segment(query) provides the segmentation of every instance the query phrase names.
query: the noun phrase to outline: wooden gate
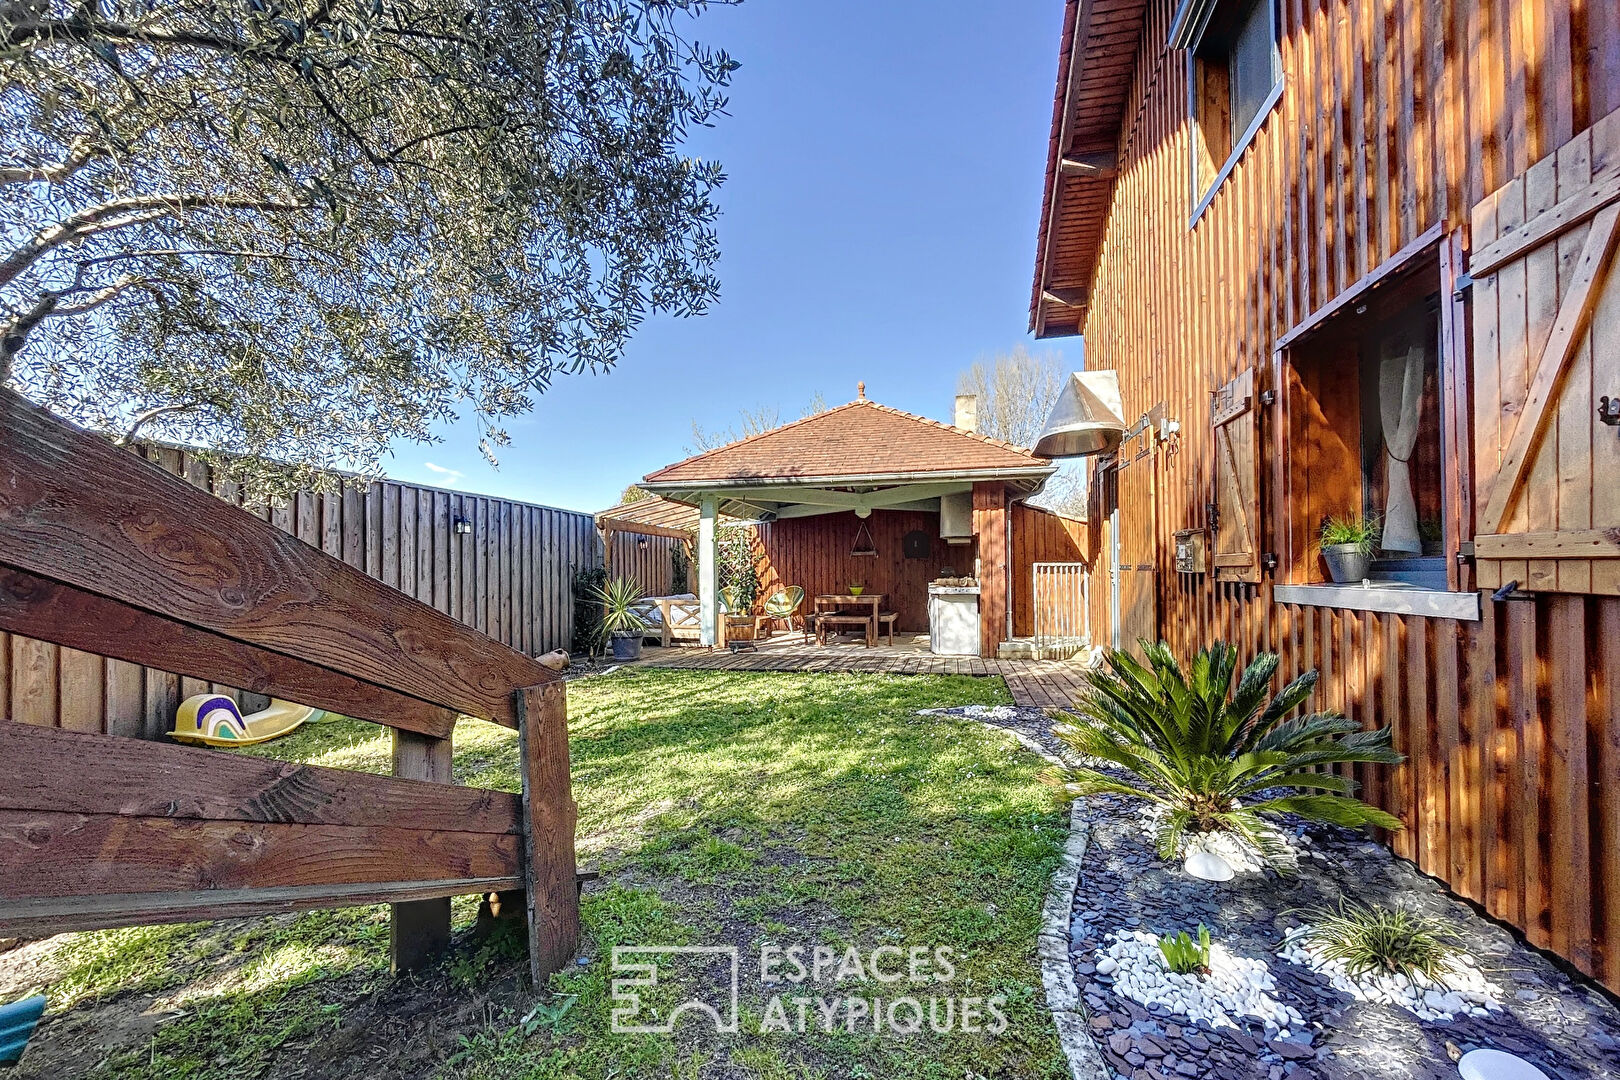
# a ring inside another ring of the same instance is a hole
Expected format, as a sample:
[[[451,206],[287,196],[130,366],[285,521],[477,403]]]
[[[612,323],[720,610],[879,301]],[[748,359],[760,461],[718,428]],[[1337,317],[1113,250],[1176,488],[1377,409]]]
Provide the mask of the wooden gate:
[[[1089,603],[1089,568],[1085,563],[1053,562],[1036,562],[1031,569],[1033,612],[1033,638],[1037,647],[1066,645],[1083,646],[1090,644]]]
[[[1119,448],[1115,473],[1116,524],[1113,533],[1113,568],[1116,575],[1117,601],[1114,608],[1114,638],[1116,647],[1136,652],[1139,640],[1159,641],[1156,561],[1157,510],[1153,421],[1145,415],[1126,435]]]
[[[1479,585],[1493,589],[1515,582],[1525,590],[1620,595],[1620,402],[1620,276],[1613,267],[1620,234],[1620,114],[1618,110],[1473,207],[1472,254],[1475,420],[1478,517],[1475,542]]]
[[[381,723],[393,729],[395,778],[240,757],[225,752],[0,721],[0,936],[392,902],[395,968],[417,967],[448,939],[452,895],[525,892],[535,979],[569,962],[578,937],[578,911],[564,688],[554,671],[102,439],[61,423],[8,391],[0,393],[0,630]],[[451,731],[463,713],[518,729],[522,795],[458,787],[451,783]]]

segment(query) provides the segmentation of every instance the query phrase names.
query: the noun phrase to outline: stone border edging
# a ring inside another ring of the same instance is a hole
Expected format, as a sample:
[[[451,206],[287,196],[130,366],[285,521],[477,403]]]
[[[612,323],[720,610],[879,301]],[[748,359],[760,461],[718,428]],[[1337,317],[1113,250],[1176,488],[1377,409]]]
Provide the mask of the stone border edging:
[[[1079,817],[1080,802],[1078,798],[1071,806],[1070,829],[1063,858],[1054,874],[1042,915],[1042,929],[1037,939],[1044,991],[1073,1080],[1108,1080],[1112,1075],[1089,1031],[1088,1022],[1076,983],[1069,953],[1070,926],[1081,863],[1090,839],[1090,824]]]
[[[1090,823],[1080,817],[1081,800],[1077,798],[1071,805],[1069,831],[1062,860],[1052,877],[1050,889],[1042,911],[1042,928],[1036,940],[1046,1003],[1052,1015],[1072,1080],[1110,1080],[1113,1075],[1089,1029],[1088,1021],[1075,979],[1069,949],[1071,920],[1081,863],[1090,839]],[[1025,733],[965,714],[955,714],[957,719],[970,720],[1013,737],[1020,744],[1049,763],[1061,767],[1067,763]],[[942,715],[925,709],[922,715]]]

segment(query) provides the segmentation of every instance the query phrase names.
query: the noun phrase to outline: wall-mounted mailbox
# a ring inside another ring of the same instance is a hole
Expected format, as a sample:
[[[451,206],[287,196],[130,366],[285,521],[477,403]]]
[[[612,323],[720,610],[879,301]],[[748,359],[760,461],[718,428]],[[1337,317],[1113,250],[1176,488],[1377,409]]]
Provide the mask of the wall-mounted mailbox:
[[[1207,568],[1206,543],[1206,532],[1200,528],[1174,532],[1174,546],[1175,568],[1178,573],[1189,574],[1204,574]]]

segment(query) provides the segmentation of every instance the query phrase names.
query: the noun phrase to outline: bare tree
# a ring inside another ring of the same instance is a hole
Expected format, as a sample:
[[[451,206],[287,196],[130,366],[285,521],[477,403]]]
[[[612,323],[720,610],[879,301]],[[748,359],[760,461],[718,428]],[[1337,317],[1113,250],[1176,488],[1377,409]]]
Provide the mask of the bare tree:
[[[976,396],[978,432],[1023,447],[1033,446],[1062,390],[1069,373],[1058,353],[1051,351],[1034,354],[1021,343],[1009,351],[975,363],[958,376],[958,394]],[[1086,504],[1085,466],[1068,464],[1049,480],[1042,494],[1031,500],[1032,504],[1072,516],[1084,516]]]
[[[721,429],[705,429],[694,419],[692,423],[692,442],[684,451],[689,455],[695,455],[782,426],[781,409],[777,406],[760,406],[740,409],[738,422]],[[824,395],[818,390],[800,414],[801,419],[828,410]]]

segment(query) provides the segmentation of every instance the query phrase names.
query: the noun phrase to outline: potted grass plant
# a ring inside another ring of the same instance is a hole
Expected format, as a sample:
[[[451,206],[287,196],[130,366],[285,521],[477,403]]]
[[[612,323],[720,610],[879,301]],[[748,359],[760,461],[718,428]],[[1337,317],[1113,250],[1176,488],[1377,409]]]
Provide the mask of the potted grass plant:
[[[1336,583],[1354,583],[1367,579],[1371,558],[1381,536],[1377,518],[1358,515],[1328,518],[1322,525],[1319,541],[1320,549],[1332,580]]]
[[[630,661],[640,657],[643,637],[650,624],[639,608],[644,596],[635,582],[623,577],[611,579],[595,589],[594,599],[602,605],[603,615],[598,632],[598,648],[610,642],[614,659],[618,661]]]

